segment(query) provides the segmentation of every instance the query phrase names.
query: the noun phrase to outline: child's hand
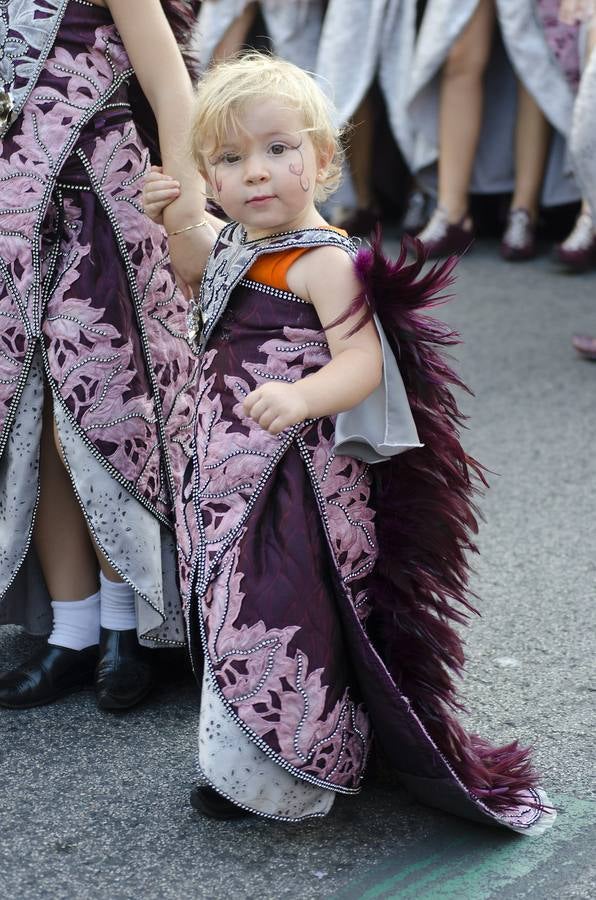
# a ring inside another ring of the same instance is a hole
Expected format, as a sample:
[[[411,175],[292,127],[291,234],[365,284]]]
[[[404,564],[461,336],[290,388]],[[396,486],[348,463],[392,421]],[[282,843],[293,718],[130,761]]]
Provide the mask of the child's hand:
[[[162,213],[165,208],[180,196],[180,184],[168,175],[163,174],[162,167],[153,166],[143,185],[142,202],[145,214],[156,223],[162,225],[163,221]]]
[[[303,421],[308,417],[308,410],[306,402],[301,395],[298,383],[294,384],[275,382],[270,382],[262,385],[247,396],[243,404],[245,413],[271,434],[276,435],[288,427]]]

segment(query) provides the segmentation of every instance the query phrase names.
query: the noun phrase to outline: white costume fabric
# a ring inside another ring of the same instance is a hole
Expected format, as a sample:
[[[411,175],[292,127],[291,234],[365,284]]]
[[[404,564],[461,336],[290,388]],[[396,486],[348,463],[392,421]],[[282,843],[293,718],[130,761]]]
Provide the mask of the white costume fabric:
[[[324,20],[316,66],[317,77],[322,88],[330,96],[338,110],[340,127],[345,125],[353,116],[377,75],[384,98],[393,135],[408,162],[413,152],[413,136],[406,110],[409,77],[414,51],[416,32],[416,0],[375,0],[348,4],[343,0],[330,0]]]
[[[282,58],[310,71],[314,70],[322,20],[322,0],[260,0],[259,5],[274,52]],[[206,68],[211,60],[215,49],[229,28],[250,4],[250,0],[203,0],[191,43],[192,50],[197,54],[201,68]]]
[[[470,191],[480,193],[511,192],[514,184],[513,150],[516,106],[516,74],[535,99],[554,129],[550,155],[543,184],[542,203],[549,206],[578,200],[579,192],[571,174],[566,142],[571,130],[574,94],[550,48],[534,0],[496,0],[497,18],[503,42],[495,41],[492,58],[487,71],[485,109],[491,113],[485,116]],[[432,191],[436,184],[435,168],[438,157],[438,113],[441,70],[453,45],[467,26],[478,5],[478,0],[429,0],[421,26],[412,68],[408,109],[416,135],[412,166],[422,183]]]
[[[294,821],[325,816],[332,808],[335,798],[334,793],[294,777],[260,750],[233,720],[214,687],[210,676],[205,670],[202,681],[200,722],[198,732],[197,779],[198,785],[211,785],[221,795],[253,813],[284,821]]]
[[[594,48],[586,62],[582,75],[580,86],[573,113],[573,121],[570,142],[570,152],[576,178],[582,191],[582,195],[589,203],[593,221],[596,221],[596,48]],[[585,20],[590,28],[596,28],[596,0],[564,0],[561,9],[561,17],[564,21]]]

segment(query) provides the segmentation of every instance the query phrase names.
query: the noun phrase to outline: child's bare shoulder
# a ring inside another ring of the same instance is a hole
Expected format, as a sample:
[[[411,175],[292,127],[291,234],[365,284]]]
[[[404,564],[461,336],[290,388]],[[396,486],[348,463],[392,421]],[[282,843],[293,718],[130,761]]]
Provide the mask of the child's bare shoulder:
[[[340,247],[328,245],[311,249],[300,257],[289,269],[287,279],[290,290],[303,299],[312,301],[313,297],[324,291],[334,290],[343,291],[352,290],[357,282],[353,260],[350,254]]]

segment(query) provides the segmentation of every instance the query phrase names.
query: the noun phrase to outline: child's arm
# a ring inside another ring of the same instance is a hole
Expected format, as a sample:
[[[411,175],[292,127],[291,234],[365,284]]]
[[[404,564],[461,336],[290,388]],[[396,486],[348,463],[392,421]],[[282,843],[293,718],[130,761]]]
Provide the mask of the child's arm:
[[[180,195],[180,188],[177,182],[170,176],[164,174],[161,167],[153,166],[143,185],[142,202],[145,213],[152,221],[163,225],[163,212]],[[209,225],[185,233],[187,244],[193,254],[193,258],[189,268],[190,284],[194,286],[200,281],[206,261],[204,249],[207,244],[209,252],[216,238],[224,223],[219,219],[205,211],[204,217]],[[177,240],[175,235],[171,241]]]
[[[169,233],[203,221],[205,203],[204,186],[190,158],[187,133],[193,102],[192,86],[179,49],[159,0],[107,0],[107,4],[120,34],[143,91],[151,106],[158,124],[160,149],[164,170],[178,182],[181,192],[164,213],[164,226]],[[207,227],[177,234],[171,241],[170,250],[174,267],[184,281],[191,283],[195,281],[198,253],[204,265],[212,246],[213,236]]]
[[[356,406],[377,388],[382,378],[382,350],[375,326],[371,321],[350,337],[346,336],[359,317],[352,317],[341,325],[325,329],[332,360],[316,373],[290,385],[278,382],[270,382],[260,386],[245,399],[244,408],[247,414],[273,435],[290,426],[309,418],[332,415]],[[343,250],[331,247],[324,247],[309,252],[299,259],[288,272],[288,283],[293,292],[312,302],[324,327],[340,317],[362,289],[353,270],[353,262]]]

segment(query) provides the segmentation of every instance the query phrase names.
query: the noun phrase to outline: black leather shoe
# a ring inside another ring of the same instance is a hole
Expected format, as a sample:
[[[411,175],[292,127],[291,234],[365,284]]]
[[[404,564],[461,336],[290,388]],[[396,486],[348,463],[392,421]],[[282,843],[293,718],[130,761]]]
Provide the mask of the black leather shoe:
[[[109,710],[127,709],[139,703],[149,692],[153,683],[152,668],[148,658],[149,651],[139,645],[136,629],[125,630],[121,631],[101,628],[100,634],[99,657],[95,677],[95,686],[98,704],[101,708]]]
[[[12,708],[28,708],[47,704],[69,694],[91,686],[93,682],[93,673],[98,659],[98,646],[96,645],[78,651],[71,649],[47,644],[36,655],[16,669],[0,675],[0,706]]]
[[[230,820],[248,817],[252,815],[249,811],[237,806],[230,801],[218,794],[215,790],[208,786],[197,786],[191,791],[190,800],[192,807],[201,813],[211,818],[223,820]]]

